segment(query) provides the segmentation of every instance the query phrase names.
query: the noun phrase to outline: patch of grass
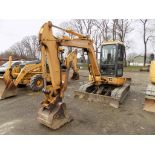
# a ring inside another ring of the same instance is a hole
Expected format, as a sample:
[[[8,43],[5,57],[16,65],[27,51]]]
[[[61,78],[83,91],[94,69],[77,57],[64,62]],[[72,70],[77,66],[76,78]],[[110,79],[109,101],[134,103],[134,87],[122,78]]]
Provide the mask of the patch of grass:
[[[140,66],[127,66],[129,67],[124,67],[124,72],[139,72],[142,67]],[[81,63],[77,65],[79,66],[81,70],[87,70],[88,68],[88,64],[84,63]]]
[[[79,65],[78,63],[78,68],[79,66],[81,70],[87,70],[88,68],[88,64],[86,63],[80,63]]]
[[[140,66],[127,66],[129,67],[124,67],[124,72],[139,72],[142,67]]]

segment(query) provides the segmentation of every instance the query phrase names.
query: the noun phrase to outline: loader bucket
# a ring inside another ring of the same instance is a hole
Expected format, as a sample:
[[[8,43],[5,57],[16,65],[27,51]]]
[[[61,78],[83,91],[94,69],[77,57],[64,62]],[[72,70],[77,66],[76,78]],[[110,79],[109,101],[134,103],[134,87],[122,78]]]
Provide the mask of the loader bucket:
[[[7,81],[2,77],[0,77],[0,100],[10,97],[18,95],[17,94],[17,89],[13,82],[11,81]]]

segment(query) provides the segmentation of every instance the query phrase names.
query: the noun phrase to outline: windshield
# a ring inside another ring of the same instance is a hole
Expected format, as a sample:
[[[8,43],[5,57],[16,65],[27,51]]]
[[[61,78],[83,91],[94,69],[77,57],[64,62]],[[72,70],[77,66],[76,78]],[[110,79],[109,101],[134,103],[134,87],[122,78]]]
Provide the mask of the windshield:
[[[116,45],[103,45],[102,47],[101,62],[103,64],[114,64],[115,62],[116,49]]]

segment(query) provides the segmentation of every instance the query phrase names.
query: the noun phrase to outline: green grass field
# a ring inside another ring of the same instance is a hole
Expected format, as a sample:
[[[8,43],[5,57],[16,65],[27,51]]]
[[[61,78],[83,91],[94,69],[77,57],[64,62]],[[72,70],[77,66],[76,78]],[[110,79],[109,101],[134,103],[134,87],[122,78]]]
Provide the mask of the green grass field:
[[[143,67],[140,66],[127,66],[129,67],[124,67],[124,72],[138,72],[141,70],[139,69]],[[88,69],[88,65],[86,64],[80,64],[79,66],[81,70],[87,70]]]
[[[141,70],[139,69],[143,67],[140,66],[127,66],[129,67],[124,67],[124,72],[138,72]],[[84,64],[80,63],[82,64],[78,65],[79,66],[81,70],[87,70],[88,68],[88,64]]]
[[[124,67],[124,72],[137,72],[141,70],[139,69],[143,67],[140,66],[127,66],[129,67]]]

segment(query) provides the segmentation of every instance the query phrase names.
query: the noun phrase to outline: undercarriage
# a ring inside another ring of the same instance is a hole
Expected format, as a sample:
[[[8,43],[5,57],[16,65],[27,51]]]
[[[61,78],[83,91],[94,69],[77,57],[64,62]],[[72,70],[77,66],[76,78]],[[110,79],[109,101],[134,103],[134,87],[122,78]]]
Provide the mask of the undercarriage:
[[[98,102],[108,104],[113,107],[116,108],[118,108],[121,103],[123,103],[124,100],[128,94],[129,93],[130,85],[129,83],[125,83],[124,85],[119,87],[111,85],[105,84],[99,85],[101,86],[96,86],[92,83],[88,83],[84,85],[82,85],[79,89],[79,90],[74,91],[74,96],[80,98],[80,99],[84,99],[91,102]]]

